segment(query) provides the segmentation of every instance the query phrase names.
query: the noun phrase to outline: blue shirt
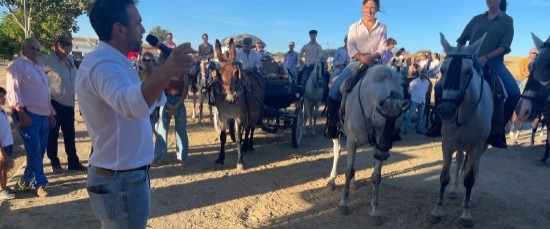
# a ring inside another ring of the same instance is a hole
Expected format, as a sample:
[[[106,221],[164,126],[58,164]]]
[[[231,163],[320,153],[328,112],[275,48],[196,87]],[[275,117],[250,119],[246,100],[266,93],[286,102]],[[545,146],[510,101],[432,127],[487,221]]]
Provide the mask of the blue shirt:
[[[288,51],[288,52],[284,54],[284,58],[283,65],[284,68],[293,71],[297,70],[298,58],[298,53],[294,51]]]

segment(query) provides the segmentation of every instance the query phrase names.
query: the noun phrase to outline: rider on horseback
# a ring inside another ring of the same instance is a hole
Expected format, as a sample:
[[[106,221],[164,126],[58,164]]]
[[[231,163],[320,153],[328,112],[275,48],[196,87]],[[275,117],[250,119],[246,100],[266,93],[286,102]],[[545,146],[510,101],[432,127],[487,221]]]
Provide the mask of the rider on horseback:
[[[475,17],[469,22],[458,40],[458,47],[462,46],[468,41],[476,41],[486,33],[486,38],[480,49],[479,56],[479,61],[484,70],[484,76],[491,87],[494,97],[495,108],[493,114],[491,133],[486,142],[495,147],[506,148],[505,125],[511,118],[520,95],[519,88],[513,77],[504,64],[504,55],[510,52],[510,46],[513,39],[514,31],[512,18],[505,13],[507,6],[506,0],[500,0],[500,4],[488,3],[488,11]],[[441,136],[441,120],[435,119],[432,126],[426,136],[433,137]],[[434,88],[436,101],[435,102],[437,107],[442,97],[442,91],[441,86],[438,82]]]
[[[325,137],[334,139],[338,137],[338,126],[340,102],[342,96],[340,92],[340,85],[349,78],[356,82],[356,78],[363,75],[368,67],[378,63],[386,47],[387,33],[387,27],[377,20],[374,15],[379,11],[379,0],[363,0],[362,11],[364,16],[361,20],[351,25],[348,34],[348,53],[352,60],[342,72],[334,80],[329,92],[327,104],[327,129]],[[345,98],[341,101],[345,102]]]
[[[320,61],[323,55],[322,47],[316,42],[317,32],[316,30],[309,31],[310,41],[308,44],[304,45],[300,52],[299,57],[303,55],[305,56],[305,64],[301,69],[298,74],[298,78],[297,83],[303,86],[307,80],[307,78],[313,69],[313,66],[316,61]]]
[[[208,42],[208,34],[204,33],[202,36],[203,43],[198,47],[198,54],[201,61],[200,65],[201,69],[201,76],[205,76],[208,63],[214,56],[214,51],[213,46],[209,43]]]

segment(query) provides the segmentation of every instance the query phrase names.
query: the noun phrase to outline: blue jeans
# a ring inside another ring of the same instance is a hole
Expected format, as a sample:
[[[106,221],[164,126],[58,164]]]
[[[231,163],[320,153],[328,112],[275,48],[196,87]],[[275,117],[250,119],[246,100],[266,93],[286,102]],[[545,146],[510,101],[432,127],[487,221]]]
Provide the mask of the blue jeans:
[[[148,218],[150,214],[150,196],[149,177],[148,170],[140,170],[136,171],[115,173],[111,176],[102,175],[97,173],[95,166],[89,165],[88,172],[87,189],[89,197],[95,217],[100,221],[103,229],[134,228],[146,228]]]
[[[176,145],[177,149],[177,159],[181,161],[186,161],[188,158],[189,147],[188,143],[188,139],[186,123],[186,110],[184,104],[181,104],[177,110],[175,116]],[[158,123],[157,128],[155,147],[155,160],[160,160],[166,158],[167,154],[167,138],[171,117],[169,113],[169,109],[165,106],[160,108],[160,114],[161,118]],[[175,105],[180,99],[181,101],[181,96],[171,96],[167,95],[167,104]]]
[[[488,65],[494,68],[497,74],[501,79],[503,83],[507,93],[508,97],[504,104],[504,122],[506,123],[510,120],[512,116],[516,106],[520,98],[520,91],[518,86],[515,80],[504,64],[502,60],[492,59],[487,62]]]
[[[348,78],[357,72],[359,69],[361,62],[357,61],[351,61],[341,72],[338,77],[334,82],[329,92],[329,97],[333,99],[334,100],[340,100],[341,98],[340,88],[342,83]]]
[[[424,132],[424,123],[423,125],[424,119],[424,110],[425,103],[419,103],[413,102],[411,101],[409,110],[408,110],[406,119],[404,125],[404,133],[406,133],[409,131],[409,127],[411,122],[414,117],[417,117],[417,123],[416,130],[420,132]]]
[[[48,181],[44,173],[43,165],[43,161],[45,154],[48,140],[49,128],[49,117],[35,114],[31,112],[27,111],[27,115],[32,119],[32,126],[24,127],[19,128],[19,132],[23,141],[26,153],[26,157],[27,165],[24,171],[23,181],[32,183],[34,188],[38,189],[40,187],[47,185]],[[14,111],[13,115],[14,121],[20,121],[18,115]]]

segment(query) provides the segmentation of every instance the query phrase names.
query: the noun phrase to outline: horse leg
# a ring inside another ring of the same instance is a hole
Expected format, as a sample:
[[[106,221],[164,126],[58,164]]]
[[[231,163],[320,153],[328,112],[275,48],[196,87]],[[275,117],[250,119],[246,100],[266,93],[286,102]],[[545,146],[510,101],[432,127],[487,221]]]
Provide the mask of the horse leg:
[[[460,170],[462,166],[464,158],[464,152],[462,151],[457,151],[456,154],[456,166],[455,171],[453,175],[453,179],[452,185],[448,193],[448,197],[451,199],[456,199],[458,196],[457,192],[459,184],[460,176],[459,178],[460,172]]]
[[[243,127],[241,122],[236,122],[235,129],[236,134],[235,135],[237,146],[237,162],[236,166],[238,170],[245,170],[245,164],[244,166],[243,156],[241,148],[242,143],[241,142],[241,136],[242,138],[241,131]]]
[[[218,158],[215,162],[215,163],[221,165],[219,166],[223,166],[224,164],[225,157],[225,153],[226,135],[227,137],[225,129],[221,129],[223,130],[220,130],[220,142],[221,146],[220,147],[220,151],[218,157]]]
[[[305,129],[304,134],[307,135],[309,134],[311,126],[311,110],[313,109],[310,109],[311,104],[308,99],[305,99],[304,101],[305,119]],[[309,122],[309,126],[308,124]]]
[[[542,159],[541,158],[541,162],[545,164],[547,160],[550,156],[550,137],[548,137],[550,133],[550,127],[549,129],[547,124],[547,137],[545,147],[545,153]]]
[[[327,186],[331,191],[335,190],[336,187],[335,180],[337,176],[337,167],[340,155],[340,142],[338,138],[334,138],[336,139],[332,139],[333,143],[333,164],[332,169],[330,173],[330,175],[327,181]]]
[[[347,156],[347,163],[345,175],[345,185],[344,189],[338,208],[341,215],[347,215],[349,212],[349,198],[350,192],[349,194],[350,184],[352,179],[355,175],[354,163],[356,151],[356,145],[357,144],[348,142],[346,145],[348,155]]]
[[[381,171],[383,164],[384,161],[382,160],[375,159],[375,167],[371,177],[373,184],[373,196],[371,200],[371,211],[370,216],[372,217],[375,226],[378,226],[383,224],[383,220],[381,214],[379,210],[379,191],[381,180]]]
[[[243,127],[244,131],[244,138],[241,148],[243,152],[248,152],[248,143],[249,139],[250,129],[246,127]]]
[[[533,146],[535,142],[534,140],[536,133],[538,129],[539,121],[540,121],[538,117],[534,119],[532,123],[532,129],[530,141],[530,145]]]
[[[204,93],[201,92],[199,98],[199,116],[198,123],[201,124],[203,115],[203,109],[204,97],[205,97]]]
[[[220,131],[219,123],[219,119],[218,112],[216,107],[213,107],[213,122],[215,131],[218,132]]]
[[[452,158],[453,151],[447,148],[448,147],[443,147],[443,163],[442,170],[440,176],[440,187],[438,199],[435,207],[431,213],[430,223],[435,224],[441,222],[442,217],[444,213],[442,206],[443,203],[445,190],[450,181],[450,170]]]
[[[468,157],[466,161],[467,165],[464,169],[464,184],[466,191],[463,206],[463,211],[461,216],[458,222],[461,226],[469,228],[473,227],[474,225],[471,214],[472,200],[472,193],[476,178],[478,178],[477,174],[479,166],[479,157],[481,152],[472,152],[472,155],[468,155]],[[473,162],[468,160],[474,160]]]
[[[254,129],[255,131],[254,125],[251,129],[250,133],[250,137],[248,142],[249,146],[247,147],[249,151],[252,151],[253,153],[254,149],[253,145],[254,133]]]
[[[319,104],[316,104],[313,109],[313,134],[315,137],[316,133],[316,125],[317,117],[319,110]]]
[[[193,93],[193,105],[192,116],[191,114],[192,119],[195,119],[196,117],[196,109],[197,97],[197,93]]]

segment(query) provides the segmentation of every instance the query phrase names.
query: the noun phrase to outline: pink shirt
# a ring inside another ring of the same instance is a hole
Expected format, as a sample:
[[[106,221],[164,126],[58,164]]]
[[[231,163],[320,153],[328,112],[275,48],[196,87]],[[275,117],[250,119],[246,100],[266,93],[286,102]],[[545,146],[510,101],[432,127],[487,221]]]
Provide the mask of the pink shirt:
[[[15,108],[20,108],[24,107],[29,111],[35,114],[46,116],[54,115],[55,113],[51,104],[48,86],[48,79],[43,68],[38,64],[33,62],[25,56],[23,56],[13,61],[8,67],[6,73],[6,78],[7,102],[10,107]]]

